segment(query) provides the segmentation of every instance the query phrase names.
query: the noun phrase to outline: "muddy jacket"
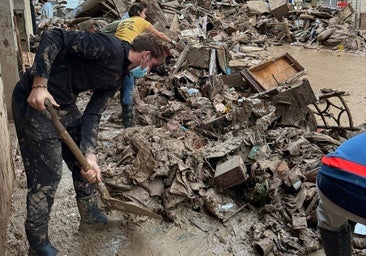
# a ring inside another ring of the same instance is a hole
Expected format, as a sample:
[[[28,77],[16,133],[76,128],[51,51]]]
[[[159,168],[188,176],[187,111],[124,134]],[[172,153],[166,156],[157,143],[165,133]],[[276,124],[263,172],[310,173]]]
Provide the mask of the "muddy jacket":
[[[366,152],[365,148],[366,140],[366,133],[363,133],[351,138],[338,147],[334,153],[330,153],[323,157],[322,162],[322,166],[318,173],[317,184],[322,193],[335,203],[338,205],[359,216],[366,217],[366,207],[362,207],[366,201]]]
[[[33,67],[27,71],[18,84],[25,92],[29,94],[33,81],[34,75],[48,78],[48,89],[62,109],[68,113],[62,121],[66,126],[74,122],[80,118],[80,113],[77,108],[76,103],[77,96],[81,92],[90,90],[92,94],[81,119],[81,140],[80,147],[83,153],[95,153],[97,134],[100,118],[107,105],[108,99],[114,95],[127,71],[127,67],[131,63],[128,59],[129,45],[119,40],[113,36],[100,33],[69,31],[56,29],[44,31],[41,41],[38,48]]]

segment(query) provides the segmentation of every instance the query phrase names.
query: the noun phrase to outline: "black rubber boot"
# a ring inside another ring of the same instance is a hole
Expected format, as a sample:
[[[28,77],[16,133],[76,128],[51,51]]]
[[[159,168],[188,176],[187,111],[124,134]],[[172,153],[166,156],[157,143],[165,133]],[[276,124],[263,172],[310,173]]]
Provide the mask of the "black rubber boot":
[[[79,229],[81,230],[103,226],[108,223],[108,219],[105,214],[101,212],[101,211],[98,207],[98,196],[99,195],[95,194],[94,195],[82,198],[77,198],[77,204],[81,219]]]
[[[30,245],[29,250],[29,256],[56,256],[58,252],[58,250],[50,244],[48,237],[48,225],[44,225],[44,226],[33,228],[26,227],[25,229],[29,244]]]
[[[330,231],[323,228],[319,227],[321,237],[324,249],[326,256],[351,256],[352,251],[351,240],[351,234],[350,227],[347,223],[346,225],[342,226],[340,230],[336,231]]]
[[[134,105],[128,105],[124,104],[122,107],[122,113],[123,123],[125,128],[132,127],[134,126]]]

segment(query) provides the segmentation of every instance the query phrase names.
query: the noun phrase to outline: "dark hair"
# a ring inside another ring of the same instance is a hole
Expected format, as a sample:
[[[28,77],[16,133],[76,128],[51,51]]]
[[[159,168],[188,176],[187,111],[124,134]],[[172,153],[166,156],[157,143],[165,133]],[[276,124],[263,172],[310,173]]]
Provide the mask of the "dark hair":
[[[166,46],[164,46],[163,41],[153,34],[148,32],[143,32],[145,33],[142,33],[134,39],[131,43],[131,49],[136,52],[149,51],[150,51],[152,57],[157,59],[160,65],[161,64],[165,62],[166,54]]]
[[[131,17],[136,16],[140,16],[140,13],[145,9],[147,9],[147,4],[145,2],[141,1],[142,2],[132,4],[129,8],[128,13],[130,18]]]

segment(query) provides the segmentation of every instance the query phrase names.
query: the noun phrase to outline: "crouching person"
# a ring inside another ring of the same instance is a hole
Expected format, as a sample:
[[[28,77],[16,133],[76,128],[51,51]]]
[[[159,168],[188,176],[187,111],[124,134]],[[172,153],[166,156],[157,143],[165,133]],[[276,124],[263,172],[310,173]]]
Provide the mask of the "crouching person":
[[[322,158],[322,165],[318,173],[317,182],[318,193],[320,198],[319,204],[317,209],[318,225],[326,256],[351,256],[352,251],[351,240],[351,228],[349,224],[349,220],[366,225],[366,207],[364,207],[366,203],[366,150],[364,149],[366,141],[366,133],[362,133],[346,141],[339,146],[334,153],[330,153]]]

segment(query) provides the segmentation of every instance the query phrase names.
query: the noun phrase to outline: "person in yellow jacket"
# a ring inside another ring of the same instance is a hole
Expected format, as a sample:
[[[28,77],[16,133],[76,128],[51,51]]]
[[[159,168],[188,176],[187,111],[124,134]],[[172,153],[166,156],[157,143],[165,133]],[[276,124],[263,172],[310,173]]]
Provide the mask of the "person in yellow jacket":
[[[128,12],[129,16],[128,18],[124,19],[118,24],[117,29],[114,35],[121,40],[126,41],[130,43],[139,35],[144,32],[149,32],[154,34],[162,40],[170,43],[175,44],[174,40],[170,39],[168,36],[154,28],[154,27],[149,21],[145,20],[147,8],[147,4],[143,2],[139,2],[141,3],[136,3],[131,5]]]
[[[149,21],[145,20],[147,8],[147,4],[141,1],[141,2],[132,4],[129,9],[128,13],[129,17],[124,19],[118,23],[117,29],[114,35],[119,39],[126,42],[130,43],[139,35],[144,32],[149,32],[155,35],[162,40],[175,46],[176,42],[163,33],[154,28],[154,27]],[[133,97],[132,97],[134,86],[134,79],[135,77],[139,78],[145,76],[149,72],[149,68],[142,69],[135,69],[131,71],[129,76],[126,76],[122,85],[121,86],[121,100],[123,123],[125,127],[130,127],[134,126],[134,116]]]

